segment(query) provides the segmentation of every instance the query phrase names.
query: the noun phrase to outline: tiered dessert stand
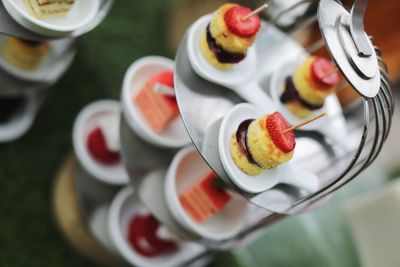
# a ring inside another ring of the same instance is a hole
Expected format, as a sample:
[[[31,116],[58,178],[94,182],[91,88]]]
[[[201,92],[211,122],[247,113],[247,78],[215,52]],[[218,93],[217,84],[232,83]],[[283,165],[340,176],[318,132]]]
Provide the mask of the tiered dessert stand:
[[[363,19],[369,0],[356,0],[351,11],[346,10],[337,0],[320,0],[317,13],[310,19],[318,22],[323,39],[317,43],[325,45],[333,61],[349,85],[360,94],[361,100],[356,107],[348,111],[343,110],[335,95],[328,97],[323,109],[328,115],[314,124],[296,131],[297,143],[295,156],[284,173],[290,180],[279,180],[263,189],[265,180],[243,180],[240,175],[231,170],[224,150],[237,122],[275,111],[287,112],[276,96],[285,76],[290,74],[294,67],[313,50],[302,46],[291,36],[271,23],[264,24],[259,33],[254,47],[244,62],[227,71],[219,71],[211,68],[202,61],[198,51],[199,32],[203,31],[210,19],[209,15],[199,18],[189,29],[177,51],[175,62],[175,90],[182,121],[188,135],[181,137],[181,144],[164,143],[151,137],[140,129],[140,120],[132,116],[132,87],[141,85],[153,68],[158,71],[164,66],[173,66],[173,62],[159,57],[148,57],[135,62],[126,74],[122,96],[122,116],[120,128],[120,137],[123,161],[131,183],[117,193],[123,183],[113,186],[100,182],[89,175],[77,175],[77,187],[83,218],[92,235],[106,248],[135,266],[202,266],[212,257],[215,251],[228,249],[245,244],[258,237],[261,229],[285,217],[314,209],[325,203],[334,192],[352,180],[376,159],[389,132],[393,110],[393,101],[385,65],[380,56],[380,52],[363,29]],[[229,188],[240,196],[235,204],[234,210],[225,211],[205,224],[197,224],[186,220],[176,196],[183,178],[179,178],[178,167],[188,181],[197,169],[210,167]],[[125,236],[127,219],[140,209],[146,209],[182,241],[179,252],[152,258],[138,257],[129,246]],[[102,224],[98,219],[99,208],[107,206]],[[103,226],[103,232],[88,226],[94,221]],[[308,19],[297,27],[303,28],[311,23]],[[194,145],[180,148],[188,142],[187,136]],[[142,72],[136,70],[142,65],[147,65]],[[287,115],[289,122],[294,123],[295,119]],[[81,172],[86,166],[78,166]]]
[[[16,111],[5,122],[0,124],[0,143],[14,140],[20,137],[29,129],[33,122],[35,116],[44,98],[46,90],[56,83],[71,64],[76,53],[76,47],[75,42],[76,38],[88,32],[94,28],[104,19],[112,4],[113,0],[105,0],[87,1],[92,4],[83,4],[89,9],[91,9],[91,16],[88,15],[89,10],[82,13],[76,12],[72,12],[73,18],[53,19],[41,21],[35,18],[29,14],[24,5],[23,1],[5,0],[0,2],[0,49],[2,54],[6,41],[10,36],[28,41],[49,43],[49,51],[40,66],[33,70],[25,70],[11,64],[3,58],[3,53],[0,57],[0,97],[7,102],[14,101],[19,105]],[[82,21],[82,25],[71,25],[77,21]],[[79,5],[84,1],[78,1]]]

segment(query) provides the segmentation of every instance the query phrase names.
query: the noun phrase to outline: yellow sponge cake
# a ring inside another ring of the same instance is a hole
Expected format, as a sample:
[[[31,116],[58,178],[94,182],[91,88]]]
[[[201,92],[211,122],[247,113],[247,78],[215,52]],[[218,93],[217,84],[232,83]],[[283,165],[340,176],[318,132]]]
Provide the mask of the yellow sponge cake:
[[[236,4],[232,4],[228,3],[223,5],[216,11],[214,13],[210,22],[201,38],[201,44],[200,48],[203,55],[208,61],[211,64],[217,68],[222,69],[229,69],[233,64],[238,63],[245,58],[247,50],[254,42],[257,33],[261,25],[258,16],[253,16],[246,20],[242,20],[243,17],[251,12],[251,10]]]
[[[295,145],[295,139],[293,131],[287,133],[283,132],[290,126],[280,113],[276,112],[272,114],[264,116],[256,120],[247,120],[242,122],[232,137],[230,146],[232,158],[239,169],[251,176],[256,176],[262,173],[263,170],[275,168],[279,165],[289,161],[293,157]]]

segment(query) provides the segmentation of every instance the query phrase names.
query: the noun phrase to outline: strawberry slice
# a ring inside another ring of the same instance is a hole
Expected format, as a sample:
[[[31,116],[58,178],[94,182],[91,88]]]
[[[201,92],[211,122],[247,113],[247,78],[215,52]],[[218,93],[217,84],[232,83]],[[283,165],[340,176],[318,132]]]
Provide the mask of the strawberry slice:
[[[159,83],[165,85],[174,89],[174,75],[173,71],[169,70],[160,73],[152,77],[151,82],[152,80],[153,84]],[[177,103],[176,98],[172,96],[165,95],[164,98],[173,110],[175,112],[179,112],[178,106]]]
[[[274,144],[283,152],[288,153],[294,150],[296,144],[294,132],[293,131],[287,132],[289,133],[284,133],[285,130],[290,127],[290,126],[284,117],[278,112],[275,112],[266,118],[266,127],[269,133]]]
[[[144,237],[144,234],[147,226],[146,225],[146,216],[144,215],[136,215],[130,222],[128,226],[128,235],[127,237],[129,242],[134,250],[141,255],[145,257],[152,257],[157,255],[158,254],[157,250],[156,250],[152,247],[150,245]]]
[[[325,86],[331,87],[336,85],[340,82],[341,78],[339,73],[336,69],[335,71],[335,67],[332,63],[332,62],[325,58],[321,57],[317,57],[313,62],[311,66],[311,75],[314,81],[315,81]]]
[[[156,234],[160,224],[154,216],[150,214],[140,214],[133,217],[128,226],[128,240],[135,251],[141,255],[147,257],[153,257],[165,253],[171,252],[177,249],[176,244],[170,241],[163,240],[159,238]]]
[[[144,236],[150,245],[156,250],[160,253],[164,253],[171,252],[177,249],[177,246],[174,242],[167,240],[160,239],[157,235],[157,231],[160,227],[160,223],[159,222],[153,215],[149,214],[145,217],[146,230],[145,228]]]
[[[105,137],[102,131],[99,127],[98,127],[93,130],[90,133],[87,138],[87,147],[89,152],[94,159],[103,164],[108,165],[112,165],[118,163],[120,160],[120,155],[118,152],[110,151],[107,146],[106,143]]]
[[[244,37],[250,37],[257,33],[261,26],[260,20],[257,15],[252,16],[249,18],[243,21],[242,18],[252,12],[252,10],[248,8],[240,6],[236,6],[227,10],[224,16],[224,20],[229,30],[233,33],[239,36]]]

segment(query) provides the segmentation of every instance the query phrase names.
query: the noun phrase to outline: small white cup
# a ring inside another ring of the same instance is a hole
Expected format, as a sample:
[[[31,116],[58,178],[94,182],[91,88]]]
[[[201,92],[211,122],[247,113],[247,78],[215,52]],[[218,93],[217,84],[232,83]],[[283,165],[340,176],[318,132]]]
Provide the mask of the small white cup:
[[[193,146],[187,146],[179,151],[174,158],[168,170],[165,185],[166,198],[168,206],[176,220],[180,222],[193,232],[205,238],[215,240],[221,240],[228,239],[234,236],[243,229],[244,224],[248,207],[247,201],[237,194],[233,194],[232,198],[225,208],[206,221],[202,223],[195,222],[185,210],[181,204],[178,196],[186,190],[200,178],[210,171],[210,169],[198,152]]]
[[[87,137],[92,129],[98,125],[99,119],[103,115],[111,113],[114,113],[119,116],[121,112],[120,103],[114,100],[100,100],[92,103],[85,107],[79,114],[75,121],[73,131],[73,144],[76,155],[83,168],[92,176],[102,182],[114,185],[126,185],[129,181],[129,177],[125,168],[121,160],[117,165],[108,166],[98,163],[90,154],[87,148]]]
[[[134,102],[134,98],[151,78],[162,71],[174,69],[174,62],[171,60],[163,57],[153,56],[148,56],[135,61],[129,68],[126,74],[123,82],[122,99],[123,111],[128,124],[133,131],[146,141],[156,146],[172,148],[179,148],[186,145],[191,141],[180,118],[176,119],[165,131],[159,134],[154,132],[147,123],[143,117],[140,111],[136,106]]]
[[[158,266],[169,267],[180,266],[185,262],[205,252],[205,248],[195,243],[189,242],[179,243],[179,248],[175,253],[171,253],[154,257],[145,257],[135,252],[128,242],[127,237],[129,223],[133,216],[140,213],[148,212],[136,197],[131,186],[127,186],[117,194],[111,205],[109,215],[109,229],[111,238],[115,246],[126,261],[135,266],[148,267],[160,267]]]

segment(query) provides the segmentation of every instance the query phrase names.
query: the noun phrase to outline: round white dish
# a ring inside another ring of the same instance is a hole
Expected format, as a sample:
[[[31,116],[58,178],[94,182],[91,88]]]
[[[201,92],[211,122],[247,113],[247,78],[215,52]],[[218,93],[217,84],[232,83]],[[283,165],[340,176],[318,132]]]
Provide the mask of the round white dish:
[[[256,105],[263,110],[273,106],[274,103],[261,87],[259,80],[262,75],[263,71],[261,66],[263,62],[258,62],[257,57],[256,44],[253,44],[247,51],[246,57],[240,62],[236,64],[233,64],[232,68],[225,70],[218,69],[207,61],[201,51],[200,44],[202,34],[206,31],[206,28],[211,19],[212,15],[205,15],[197,20],[190,28],[188,33],[187,48],[188,57],[192,67],[199,76],[209,81],[226,87],[232,90],[248,102]],[[260,30],[263,32],[264,24]]]
[[[119,102],[114,100],[100,100],[92,103],[85,107],[79,114],[75,121],[73,129],[73,144],[76,155],[79,161],[86,170],[95,178],[106,183],[116,185],[126,185],[129,181],[129,177],[121,160],[117,165],[108,166],[98,163],[89,153],[86,142],[87,141],[87,137],[91,130],[99,126],[99,118],[106,114],[114,113],[120,116],[121,110]]]
[[[317,190],[319,186],[318,177],[312,173],[302,171],[295,166],[294,164],[289,162],[272,169],[267,169],[257,176],[251,176],[246,174],[237,167],[231,155],[230,148],[231,137],[236,131],[240,123],[248,119],[256,119],[266,114],[249,104],[243,103],[235,106],[224,118],[221,124],[218,142],[220,158],[223,166],[228,175],[233,183],[243,190],[250,193],[260,193],[269,189],[280,183],[291,185],[305,190],[309,192],[313,192]]]
[[[147,258],[135,252],[135,250],[130,245],[127,239],[128,227],[130,221],[135,214],[144,213],[148,212],[136,197],[131,186],[127,186],[118,193],[112,202],[109,213],[109,229],[111,238],[115,246],[124,259],[134,266],[151,267],[157,267],[161,266],[170,267],[177,266],[190,259],[200,254],[206,250],[204,248],[197,244],[189,242],[179,243],[179,248],[175,253],[162,255],[155,257]]]
[[[191,141],[179,116],[165,131],[159,134],[154,132],[147,123],[138,108],[137,108],[133,99],[137,95],[147,82],[153,76],[165,70],[174,70],[174,62],[167,58],[156,56],[148,56],[135,61],[129,68],[124,78],[122,92],[122,99],[123,111],[128,124],[133,131],[138,134],[141,138],[150,143],[157,146],[172,148],[178,148],[187,145]]]
[[[236,133],[236,131],[241,122],[248,119],[256,119],[266,114],[250,104],[244,103],[243,104],[239,104],[232,108],[230,112],[226,114],[221,124],[218,140],[219,152],[222,164],[225,170],[233,183],[243,190],[250,193],[259,193],[267,190],[278,184],[284,168],[285,168],[285,163],[273,169],[267,169],[257,176],[249,176],[237,167],[231,155],[230,149],[230,145],[232,134]]]
[[[95,18],[100,6],[100,0],[75,0],[75,1],[71,9],[65,17],[58,18],[38,19],[30,14],[23,0],[2,0],[4,6],[9,15],[21,25],[27,29],[40,34],[51,37],[59,37],[67,35],[87,25]]]
[[[202,158],[196,149],[192,146],[187,146],[179,151],[174,158],[167,172],[165,187],[166,198],[169,209],[175,218],[190,230],[203,237],[214,240],[221,240],[228,239],[234,236],[243,229],[248,206],[246,200],[237,194],[233,194],[232,198],[225,208],[206,221],[202,223],[195,222],[184,209],[181,204],[178,196],[185,191],[199,179],[211,170]]]

